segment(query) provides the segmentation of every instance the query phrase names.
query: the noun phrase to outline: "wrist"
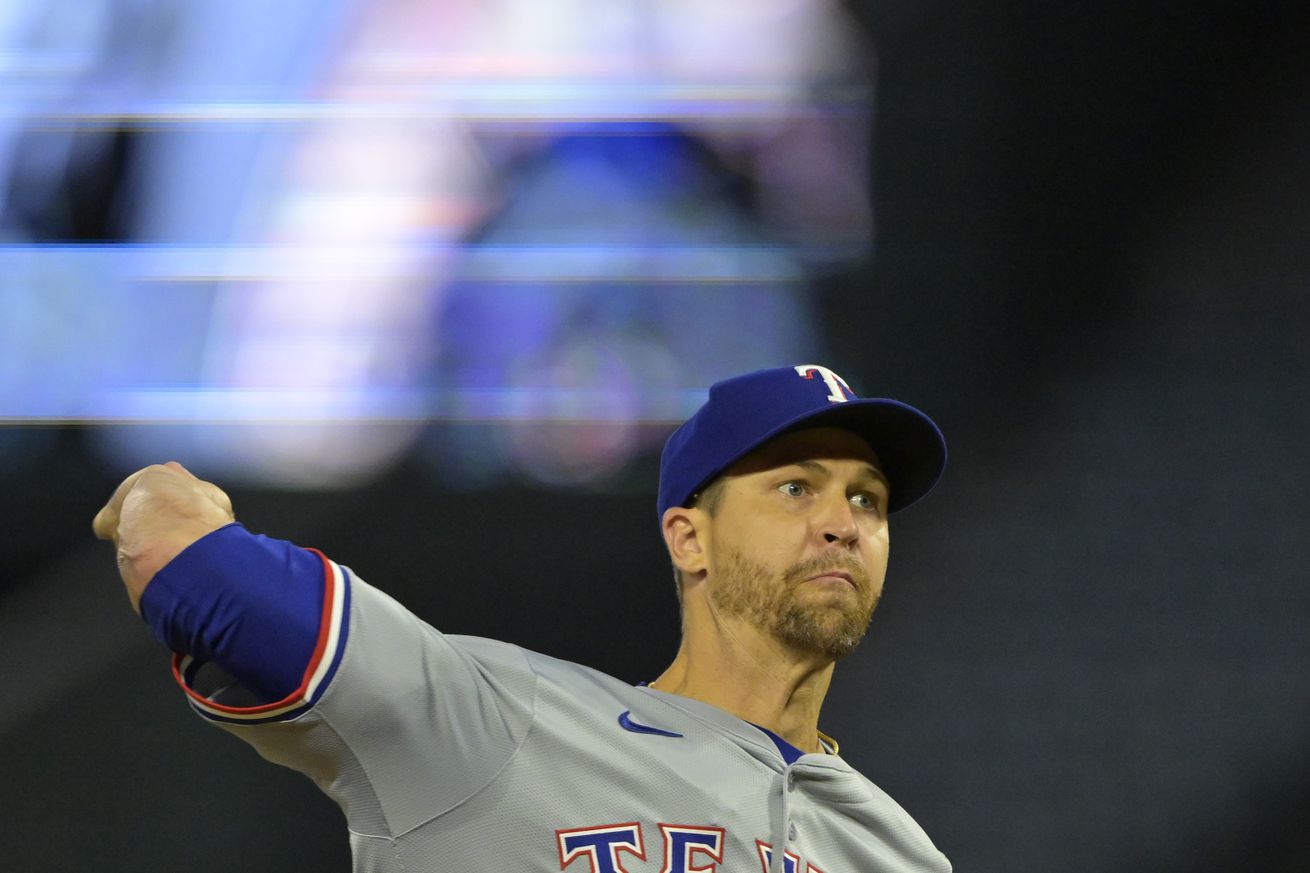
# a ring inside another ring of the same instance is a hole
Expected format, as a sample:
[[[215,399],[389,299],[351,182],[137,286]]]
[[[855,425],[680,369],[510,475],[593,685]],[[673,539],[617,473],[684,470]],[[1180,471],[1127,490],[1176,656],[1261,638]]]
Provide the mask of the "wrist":
[[[209,534],[234,522],[230,519],[220,523],[215,520],[188,519],[172,526],[168,530],[134,543],[121,542],[118,551],[119,568],[133,609],[140,613],[140,600],[146,588],[159,572],[190,546]]]

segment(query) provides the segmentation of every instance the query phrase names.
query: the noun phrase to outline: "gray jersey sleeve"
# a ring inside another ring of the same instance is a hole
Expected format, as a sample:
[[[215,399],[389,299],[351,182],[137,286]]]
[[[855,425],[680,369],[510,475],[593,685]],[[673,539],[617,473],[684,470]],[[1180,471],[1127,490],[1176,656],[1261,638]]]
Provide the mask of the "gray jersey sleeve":
[[[255,747],[267,759],[304,773],[340,804],[354,834],[387,838],[406,832],[442,814],[478,792],[506,765],[524,740],[532,720],[537,679],[523,651],[507,644],[444,636],[387,595],[358,579],[347,569],[331,563],[322,636],[301,697],[269,707],[254,700],[216,665],[180,659],[174,670],[198,712]]]

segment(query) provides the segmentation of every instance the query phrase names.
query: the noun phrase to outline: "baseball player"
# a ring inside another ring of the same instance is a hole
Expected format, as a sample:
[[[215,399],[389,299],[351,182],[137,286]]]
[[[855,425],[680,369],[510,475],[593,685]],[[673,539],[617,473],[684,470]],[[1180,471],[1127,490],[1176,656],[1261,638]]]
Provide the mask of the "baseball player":
[[[837,661],[860,641],[881,592],[888,554],[888,514],[911,504],[933,487],[945,464],[945,443],[928,416],[892,399],[859,399],[841,377],[823,366],[803,365],[750,373],[712,385],[707,402],[670,437],[662,456],[658,496],[659,524],[677,577],[683,624],[682,643],[670,667],[650,684],[635,685],[503,642],[443,633],[323,554],[249,532],[236,522],[226,494],[172,462],[138,471],[122,483],[93,523],[98,536],[113,540],[130,601],[174,656],[174,675],[196,712],[254,746],[262,756],[308,775],[345,811],[356,871],[526,870],[578,873],[825,873],[949,871],[951,865],[904,810],[839,756],[837,741],[818,731],[819,714]]]

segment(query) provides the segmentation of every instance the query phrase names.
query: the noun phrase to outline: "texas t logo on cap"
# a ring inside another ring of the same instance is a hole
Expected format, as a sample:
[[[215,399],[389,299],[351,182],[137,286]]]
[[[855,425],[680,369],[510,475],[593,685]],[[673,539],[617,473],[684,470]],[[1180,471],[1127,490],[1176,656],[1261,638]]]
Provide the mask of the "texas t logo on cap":
[[[846,402],[849,398],[845,395],[849,393],[853,398],[854,392],[841,376],[824,366],[812,364],[802,364],[794,368],[798,374],[807,379],[812,379],[815,373],[820,375],[830,391],[828,399],[834,402]]]

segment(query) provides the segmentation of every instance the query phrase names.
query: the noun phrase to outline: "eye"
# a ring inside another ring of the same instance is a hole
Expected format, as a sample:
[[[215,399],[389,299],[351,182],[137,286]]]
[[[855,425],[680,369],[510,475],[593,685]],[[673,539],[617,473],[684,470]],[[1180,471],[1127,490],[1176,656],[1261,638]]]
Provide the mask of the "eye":
[[[882,504],[876,495],[868,492],[859,492],[852,495],[850,499],[853,504],[862,510],[882,513]]]
[[[802,483],[795,481],[790,481],[779,485],[777,490],[790,497],[802,497],[805,493],[805,488]]]

